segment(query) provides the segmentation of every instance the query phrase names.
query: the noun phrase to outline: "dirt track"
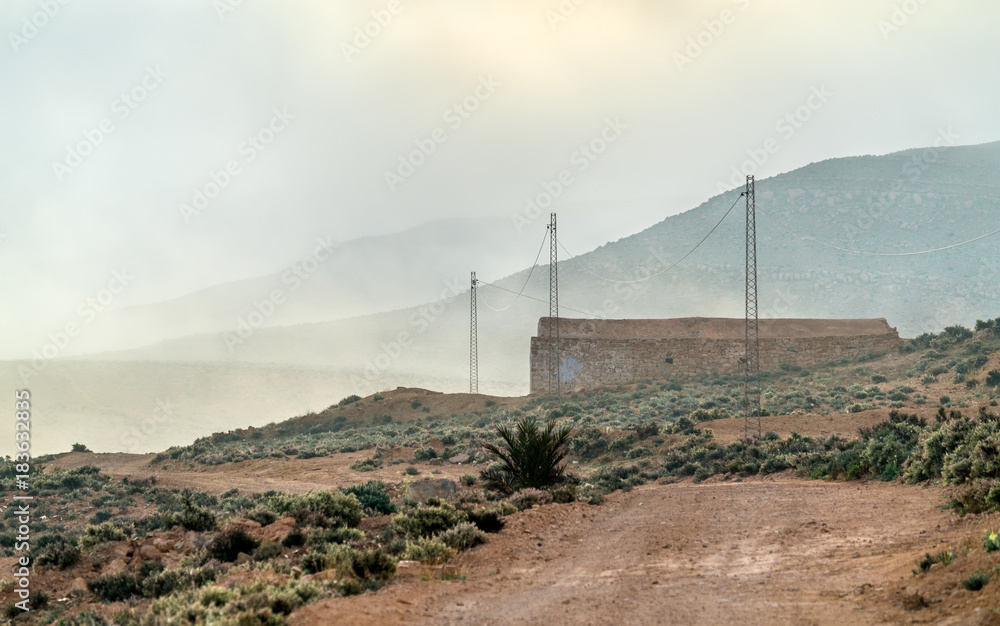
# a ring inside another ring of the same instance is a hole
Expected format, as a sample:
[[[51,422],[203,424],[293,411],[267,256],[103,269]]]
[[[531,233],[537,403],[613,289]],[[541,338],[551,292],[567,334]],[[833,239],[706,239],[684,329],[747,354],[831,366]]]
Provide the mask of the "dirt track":
[[[641,486],[628,494],[614,494],[604,506],[552,505],[520,514],[486,545],[471,551],[456,560],[467,580],[445,581],[397,580],[375,594],[321,601],[296,612],[292,624],[394,624],[398,623],[493,624],[706,624],[729,623],[766,624],[864,624],[943,620],[948,623],[992,623],[967,606],[970,622],[948,619],[954,598],[912,614],[896,606],[918,558],[967,531],[951,512],[939,510],[941,490],[894,484],[803,481],[782,477],[754,481]],[[987,588],[974,601],[996,603],[998,590]]]

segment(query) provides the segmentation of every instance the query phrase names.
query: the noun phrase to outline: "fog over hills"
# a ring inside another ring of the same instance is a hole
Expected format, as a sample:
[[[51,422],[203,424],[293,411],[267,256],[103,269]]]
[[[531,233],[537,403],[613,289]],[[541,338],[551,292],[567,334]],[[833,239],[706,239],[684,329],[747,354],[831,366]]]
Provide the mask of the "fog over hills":
[[[953,322],[971,323],[995,312],[992,297],[1000,261],[989,239],[925,254],[912,254],[960,244],[1000,228],[1000,202],[991,169],[1000,164],[1000,142],[978,146],[917,149],[888,155],[833,159],[757,182],[758,238],[761,315],[771,317],[885,317],[907,337]],[[572,258],[573,242],[561,238],[560,299],[565,317],[580,317],[579,311],[601,317],[741,316],[743,303],[744,205],[739,189],[719,195],[694,209],[669,218],[641,232]],[[439,298],[416,307],[341,321],[260,329],[230,349],[221,333],[192,336],[106,357],[121,358],[302,363],[364,370],[365,362],[382,351],[380,345],[406,332],[414,337],[412,349],[405,349],[391,369],[418,371],[427,365],[460,373],[467,339],[468,281],[459,290],[448,284]],[[548,305],[524,297],[503,313],[490,310],[508,305],[514,296],[486,285],[481,288],[480,332],[484,342],[496,341],[496,349],[487,353],[487,365],[497,359],[503,365],[486,374],[490,381],[516,382],[524,374],[527,340]],[[534,269],[524,293],[544,300],[547,296],[547,264]],[[479,278],[517,293],[527,277],[528,269],[492,282],[489,272],[478,271]],[[736,203],[735,207],[700,248],[669,272],[662,271],[689,252]],[[458,276],[477,266],[449,255]],[[539,242],[545,231],[544,219],[532,225]],[[498,237],[478,236],[493,245],[508,232]]]
[[[110,432],[95,449],[155,450],[231,424],[261,424],[333,403],[345,395],[403,386],[422,386],[450,392],[468,389],[469,271],[476,270],[481,281],[479,308],[480,388],[484,393],[521,394],[528,391],[528,347],[539,317],[547,314],[547,245],[533,271],[528,268],[546,233],[542,215],[518,237],[505,216],[491,220],[439,222],[393,236],[344,244],[294,293],[283,270],[266,277],[213,287],[166,303],[122,311],[108,319],[121,326],[161,325],[168,339],[138,348],[99,353],[86,360],[56,360],[35,374],[29,363],[7,362],[0,375],[14,386],[26,371],[41,399],[66,427],[51,435],[56,450],[81,433],[70,424],[97,423]],[[958,245],[1000,229],[1000,185],[991,174],[1000,164],[1000,142],[976,146],[915,149],[887,155],[832,159],[756,182],[761,315],[765,317],[884,317],[905,336],[1000,315],[995,298],[1000,260],[993,237]],[[584,253],[571,240],[574,210],[560,211],[560,300],[563,316],[621,318],[743,315],[744,203],[737,188],[635,234]],[[239,318],[246,320],[260,294],[287,288],[286,298],[260,328],[235,329]],[[170,425],[144,438],[134,434],[136,415],[155,415],[158,399],[175,399]],[[496,279],[509,266],[512,248],[524,258],[521,271]],[[671,271],[663,271],[690,252],[717,225],[706,241]]]

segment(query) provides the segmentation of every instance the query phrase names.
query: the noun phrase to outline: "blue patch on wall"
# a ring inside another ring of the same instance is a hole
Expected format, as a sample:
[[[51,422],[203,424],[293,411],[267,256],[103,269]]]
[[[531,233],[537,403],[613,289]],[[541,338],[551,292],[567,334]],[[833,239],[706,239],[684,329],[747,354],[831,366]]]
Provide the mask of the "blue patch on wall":
[[[576,357],[569,355],[564,358],[560,364],[559,369],[559,380],[561,383],[566,382],[572,382],[575,378],[576,374],[582,369],[583,365]]]

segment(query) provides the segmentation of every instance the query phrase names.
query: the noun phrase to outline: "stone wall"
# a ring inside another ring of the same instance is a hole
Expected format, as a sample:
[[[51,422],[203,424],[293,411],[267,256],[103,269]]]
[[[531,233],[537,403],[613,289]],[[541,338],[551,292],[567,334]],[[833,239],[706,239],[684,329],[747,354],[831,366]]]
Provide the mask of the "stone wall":
[[[589,389],[626,383],[644,379],[674,379],[683,381],[715,373],[733,373],[741,371],[744,351],[744,321],[735,319],[691,318],[672,320],[582,320],[559,318],[560,381],[563,389]],[[842,359],[853,359],[867,354],[894,351],[902,344],[898,334],[884,319],[876,320],[761,320],[759,329],[761,371],[777,370],[780,365],[812,366]],[[530,362],[530,389],[532,394],[547,393],[548,387],[550,345],[549,332],[550,318],[541,318],[537,336],[531,339]]]

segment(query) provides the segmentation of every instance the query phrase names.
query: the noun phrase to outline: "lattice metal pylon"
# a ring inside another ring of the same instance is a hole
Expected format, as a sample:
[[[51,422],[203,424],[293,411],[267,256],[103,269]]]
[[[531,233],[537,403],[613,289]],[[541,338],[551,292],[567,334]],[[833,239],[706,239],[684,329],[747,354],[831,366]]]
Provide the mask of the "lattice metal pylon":
[[[549,285],[550,289],[549,332],[549,382],[548,389],[550,394],[560,395],[559,358],[559,316],[558,293],[558,246],[556,213],[552,212],[550,216],[549,234],[550,244],[550,268]]]
[[[761,436],[761,390],[759,345],[758,292],[756,233],[755,181],[754,176],[747,176],[745,193],[746,199],[746,296],[745,319],[744,392],[745,437],[748,438],[752,435]]]
[[[471,272],[471,279],[470,302],[470,393],[474,394],[478,394],[478,356],[477,301],[477,283],[476,272]]]

